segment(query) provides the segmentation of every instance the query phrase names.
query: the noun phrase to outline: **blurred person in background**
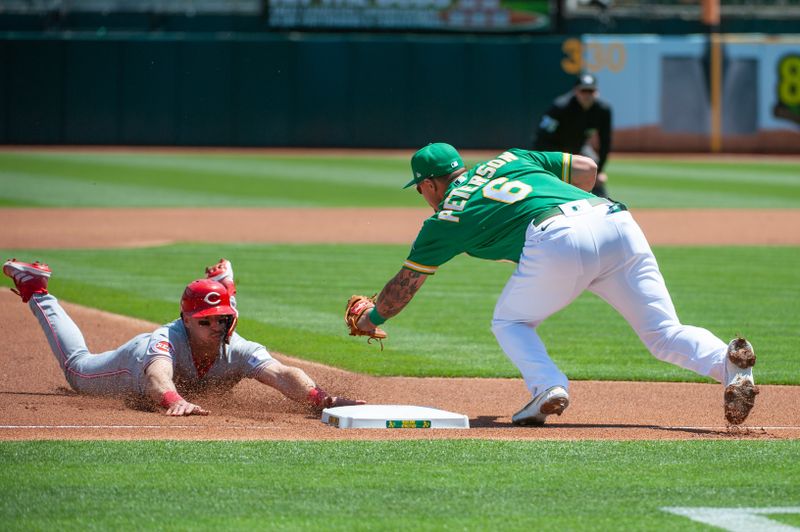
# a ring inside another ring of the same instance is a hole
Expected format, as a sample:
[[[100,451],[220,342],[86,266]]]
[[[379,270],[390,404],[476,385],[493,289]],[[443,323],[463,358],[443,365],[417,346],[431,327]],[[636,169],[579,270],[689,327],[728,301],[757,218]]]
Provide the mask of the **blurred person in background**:
[[[555,99],[548,110],[539,121],[532,149],[539,151],[553,151],[585,155],[594,160],[598,168],[597,178],[591,193],[601,197],[608,197],[606,186],[607,176],[603,170],[611,148],[612,136],[612,115],[610,106],[598,97],[599,93],[596,79],[592,74],[584,73],[577,77],[573,89]]]

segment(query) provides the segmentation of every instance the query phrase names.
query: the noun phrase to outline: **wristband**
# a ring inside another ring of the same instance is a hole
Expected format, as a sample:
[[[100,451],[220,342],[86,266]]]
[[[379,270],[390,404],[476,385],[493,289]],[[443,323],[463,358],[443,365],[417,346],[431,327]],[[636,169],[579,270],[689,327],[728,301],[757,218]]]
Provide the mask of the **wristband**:
[[[377,326],[382,324],[386,322],[387,318],[382,317],[378,312],[376,306],[370,310],[370,312],[368,316],[370,320],[373,324]]]
[[[184,399],[175,391],[170,390],[163,393],[161,397],[161,406],[168,409],[174,404]]]
[[[315,387],[309,391],[308,396],[308,401],[313,405],[317,407],[324,407],[325,403],[328,398],[328,394],[319,388]]]

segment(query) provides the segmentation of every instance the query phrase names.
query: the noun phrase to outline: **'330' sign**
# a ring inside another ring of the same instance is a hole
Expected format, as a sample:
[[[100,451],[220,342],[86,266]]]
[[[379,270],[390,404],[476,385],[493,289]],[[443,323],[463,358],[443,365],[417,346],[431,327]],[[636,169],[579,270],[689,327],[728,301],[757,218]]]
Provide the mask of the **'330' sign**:
[[[565,55],[561,62],[562,69],[569,74],[577,74],[582,71],[597,72],[604,69],[608,69],[612,72],[619,72],[625,67],[626,59],[626,51],[623,43],[615,42],[604,43],[594,42],[583,44],[579,39],[571,38],[563,41],[562,50]]]

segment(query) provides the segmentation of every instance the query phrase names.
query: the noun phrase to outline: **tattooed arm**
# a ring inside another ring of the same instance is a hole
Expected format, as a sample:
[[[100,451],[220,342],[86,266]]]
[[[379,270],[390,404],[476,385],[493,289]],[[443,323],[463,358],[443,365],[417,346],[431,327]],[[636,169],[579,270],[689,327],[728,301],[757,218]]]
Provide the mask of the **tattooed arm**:
[[[388,319],[400,313],[403,308],[407,305],[424,282],[428,275],[407,269],[403,268],[385,286],[377,299],[376,305],[379,314]]]
[[[403,268],[385,286],[377,299],[377,312],[383,317],[387,319],[396,316],[411,300],[429,275]],[[359,328],[366,330],[374,329],[376,326],[369,321],[369,313],[364,313],[358,323]]]

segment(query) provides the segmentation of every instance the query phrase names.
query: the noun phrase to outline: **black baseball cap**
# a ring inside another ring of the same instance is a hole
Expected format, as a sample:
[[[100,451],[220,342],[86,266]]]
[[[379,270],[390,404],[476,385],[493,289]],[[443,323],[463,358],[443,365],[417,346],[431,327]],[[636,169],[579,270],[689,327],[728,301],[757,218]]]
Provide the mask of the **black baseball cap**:
[[[576,80],[575,87],[578,89],[590,89],[597,90],[597,81],[595,77],[591,74],[587,73],[583,73],[578,76]]]

